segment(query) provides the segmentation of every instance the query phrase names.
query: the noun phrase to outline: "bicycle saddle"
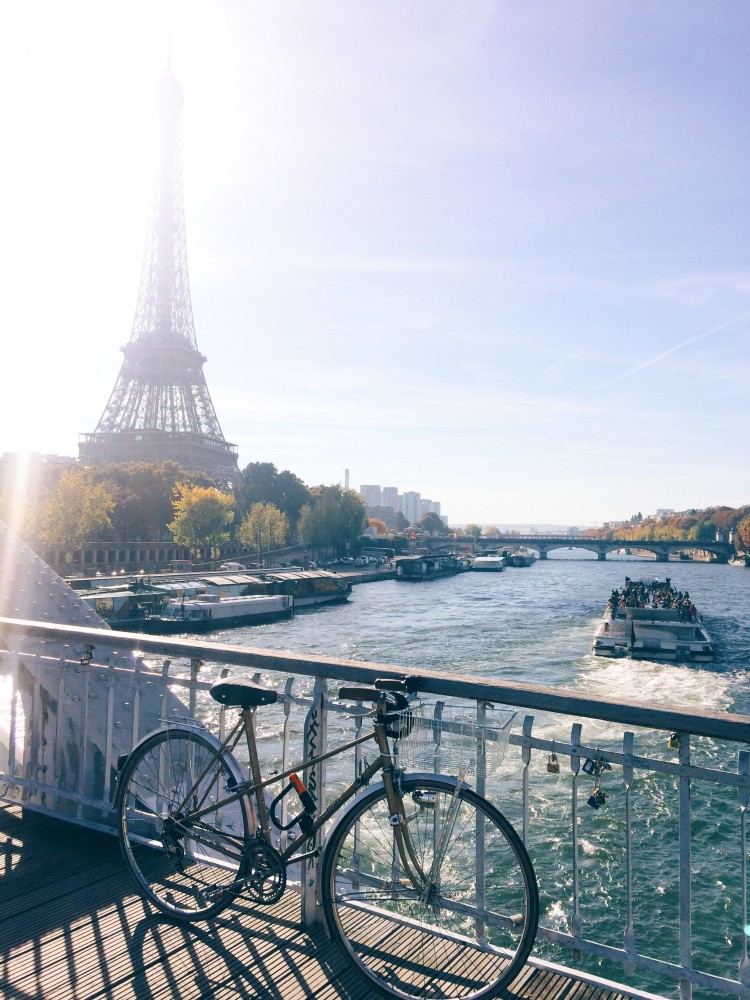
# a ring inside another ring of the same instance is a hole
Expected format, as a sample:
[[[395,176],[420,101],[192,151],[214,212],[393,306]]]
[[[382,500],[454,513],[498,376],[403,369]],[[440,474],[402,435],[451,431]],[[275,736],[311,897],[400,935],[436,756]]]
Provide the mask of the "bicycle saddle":
[[[212,698],[223,705],[245,709],[277,702],[277,691],[270,689],[264,688],[248,678],[236,678],[231,680],[223,679],[215,683],[210,690]]]

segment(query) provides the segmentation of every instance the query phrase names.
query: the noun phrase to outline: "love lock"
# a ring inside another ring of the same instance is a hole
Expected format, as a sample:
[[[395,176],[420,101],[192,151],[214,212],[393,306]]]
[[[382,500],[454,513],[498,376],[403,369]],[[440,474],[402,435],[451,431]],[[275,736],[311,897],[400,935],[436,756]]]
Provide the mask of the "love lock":
[[[556,754],[553,752],[549,754],[546,769],[548,773],[553,773],[557,774],[560,773],[560,764]]]
[[[593,808],[597,809],[606,804],[606,793],[599,787],[595,787],[593,790],[591,795],[587,801],[587,804]]]

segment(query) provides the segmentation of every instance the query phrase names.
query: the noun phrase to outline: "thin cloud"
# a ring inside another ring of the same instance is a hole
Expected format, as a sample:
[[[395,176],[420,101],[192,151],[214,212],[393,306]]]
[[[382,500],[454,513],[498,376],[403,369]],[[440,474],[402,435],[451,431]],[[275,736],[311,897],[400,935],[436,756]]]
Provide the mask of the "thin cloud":
[[[643,370],[659,363],[666,358],[687,347],[719,332],[737,323],[750,316],[750,309],[722,324],[716,326],[700,334],[686,340],[668,349],[632,368],[603,382],[596,386],[596,391],[622,381]]]

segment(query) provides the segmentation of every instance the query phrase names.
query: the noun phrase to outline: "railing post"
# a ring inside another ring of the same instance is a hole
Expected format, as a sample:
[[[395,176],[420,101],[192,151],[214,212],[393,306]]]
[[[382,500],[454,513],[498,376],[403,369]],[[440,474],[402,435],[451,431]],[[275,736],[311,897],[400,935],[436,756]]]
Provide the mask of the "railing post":
[[[742,956],[739,968],[739,980],[745,986],[750,986],[750,959],[748,955],[748,913],[747,816],[747,811],[750,798],[750,789],[747,782],[750,777],[750,751],[740,751],[738,755],[738,773],[745,777],[745,782],[738,788],[738,795],[740,807],[740,843],[743,919],[742,950]]]
[[[188,709],[190,717],[194,719],[196,717],[197,701],[197,689],[198,673],[203,661],[199,658],[195,657],[191,659],[190,669],[189,705]]]
[[[581,723],[574,723],[571,732],[571,744],[573,748],[571,752],[570,765],[572,773],[572,797],[571,808],[572,830],[572,854],[573,910],[571,918],[571,931],[576,942],[582,937],[582,918],[580,910],[578,831],[578,802],[577,797],[578,777],[580,766],[580,750],[576,749],[580,747],[582,727]],[[579,961],[581,954],[574,942],[574,957]]]
[[[524,844],[528,845],[529,825],[529,784],[531,753],[530,739],[531,739],[534,720],[534,716],[528,715],[524,717],[523,728],[524,741],[521,753],[523,766],[522,777],[522,837]]]
[[[622,768],[622,778],[625,789],[625,841],[626,869],[625,876],[627,900],[627,915],[624,936],[624,948],[629,957],[635,958],[635,935],[633,919],[633,868],[632,845],[632,796],[633,768],[632,761],[634,746],[634,734],[626,731],[623,735],[623,752],[627,759]],[[631,963],[630,972],[635,967]]]
[[[680,887],[679,913],[680,917],[680,965],[682,969],[692,969],[691,941],[692,927],[691,900],[691,784],[689,775],[685,773],[679,776],[679,835]],[[690,765],[690,735],[682,732],[679,736],[679,761],[681,766],[687,769]],[[680,1000],[692,1000],[692,982],[682,979],[680,983]]]
[[[282,759],[281,768],[283,772],[289,765],[290,727],[290,715],[293,698],[294,677],[290,677],[286,680],[283,698],[283,707],[284,719],[282,733]],[[281,825],[285,826],[288,819],[288,797],[284,796],[281,803]],[[288,831],[282,830],[280,834],[279,849],[283,851],[287,847]]]
[[[325,752],[327,744],[326,680],[323,676],[316,675],[311,706],[306,716],[304,728],[304,761]],[[314,843],[318,853],[304,861],[301,873],[302,893],[301,904],[303,925],[310,930],[319,920],[317,883],[319,867],[319,857],[324,837],[323,831],[319,830]],[[305,783],[316,804],[316,810],[318,814],[325,809],[325,763],[320,763],[305,771]]]

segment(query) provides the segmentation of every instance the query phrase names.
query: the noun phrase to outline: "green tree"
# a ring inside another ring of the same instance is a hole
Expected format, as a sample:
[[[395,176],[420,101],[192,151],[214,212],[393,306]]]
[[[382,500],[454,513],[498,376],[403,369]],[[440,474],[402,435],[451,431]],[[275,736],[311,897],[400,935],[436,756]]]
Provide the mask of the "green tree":
[[[348,545],[358,542],[368,522],[366,506],[360,495],[354,491],[343,489],[339,485],[315,487],[311,492],[311,502],[303,506],[298,523],[298,531],[306,545],[317,551],[332,549],[339,552],[345,551]]]
[[[290,526],[296,526],[302,506],[310,500],[309,492],[302,480],[288,470],[279,473],[273,463],[250,462],[241,473],[234,487],[238,511],[241,519],[255,503],[272,504],[286,515]]]
[[[255,503],[245,515],[238,529],[237,536],[240,543],[249,548],[257,547],[259,564],[262,564],[262,552],[283,546],[289,535],[289,523],[285,514],[272,504]]]
[[[114,498],[105,485],[95,483],[92,472],[89,468],[75,467],[63,470],[57,483],[51,491],[42,511],[39,535],[41,541],[49,545],[62,547],[66,554],[66,560],[70,561],[73,552],[81,548],[83,544],[96,540],[111,526],[111,514],[115,504]]]
[[[107,465],[92,471],[95,477],[106,484],[116,499],[116,505],[112,518],[114,535],[117,540],[123,543],[136,540],[156,541],[164,538],[168,530],[167,526],[174,516],[173,501],[175,488],[178,483],[194,486],[210,487],[214,485],[210,478],[200,473],[185,472],[176,462],[167,461],[160,463],[121,463]]]
[[[482,532],[481,525],[470,523],[465,526],[463,534],[470,537],[477,539],[481,536]]]
[[[711,521],[701,521],[692,527],[687,533],[687,540],[697,542],[709,542],[714,541],[716,533],[716,525]]]
[[[736,526],[735,531],[737,542],[737,548],[746,553],[750,552],[750,514],[739,521]]]
[[[192,486],[183,482],[175,487],[173,500],[174,518],[168,526],[176,542],[187,547],[196,555],[201,555],[204,548],[208,548],[212,556],[217,555],[219,547],[227,542],[230,536],[229,528],[234,518],[234,497],[213,487]]]
[[[404,533],[409,527],[409,522],[401,511],[398,511],[395,516],[394,526],[395,525],[394,530],[398,533]]]
[[[433,534],[442,535],[450,534],[450,530],[437,513],[433,512],[428,512],[421,517],[416,523],[416,529]]]

